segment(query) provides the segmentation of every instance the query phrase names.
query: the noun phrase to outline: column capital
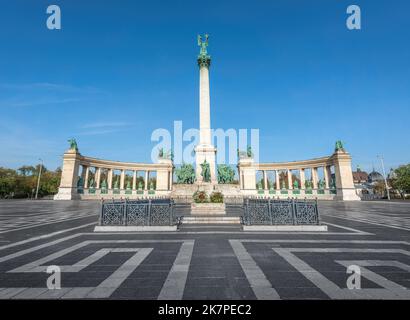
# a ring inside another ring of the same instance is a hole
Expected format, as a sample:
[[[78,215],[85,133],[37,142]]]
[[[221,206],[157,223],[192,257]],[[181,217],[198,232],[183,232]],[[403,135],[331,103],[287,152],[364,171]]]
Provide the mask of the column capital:
[[[199,55],[197,59],[198,66],[201,68],[204,67],[209,69],[209,68],[211,64],[211,57],[208,55]]]

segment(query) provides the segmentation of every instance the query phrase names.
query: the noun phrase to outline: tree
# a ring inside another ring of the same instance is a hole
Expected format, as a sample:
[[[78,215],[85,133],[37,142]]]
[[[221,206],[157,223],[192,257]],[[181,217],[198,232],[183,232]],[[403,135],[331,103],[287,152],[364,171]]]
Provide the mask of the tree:
[[[404,199],[406,193],[410,193],[410,164],[406,164],[408,165],[403,165],[394,170],[394,176],[391,180],[391,184],[393,188],[397,190],[401,195]]]
[[[37,185],[37,181],[40,165],[35,166],[30,166],[24,165],[16,170],[0,167],[0,198],[28,198],[31,196]],[[39,191],[39,197],[57,193],[61,177],[61,169],[58,168],[56,171],[50,171],[43,167]]]

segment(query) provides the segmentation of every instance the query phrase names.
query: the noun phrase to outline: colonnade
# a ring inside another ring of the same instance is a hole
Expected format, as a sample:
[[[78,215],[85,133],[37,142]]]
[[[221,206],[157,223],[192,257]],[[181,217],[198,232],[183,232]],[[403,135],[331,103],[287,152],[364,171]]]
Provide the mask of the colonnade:
[[[137,196],[164,195],[169,195],[172,189],[173,164],[171,160],[159,158],[158,163],[130,163],[98,159],[82,156],[76,149],[69,149],[64,154],[63,159],[62,176],[58,194],[53,198],[57,200],[82,199],[95,198],[96,194],[107,197],[119,197],[124,196],[131,197]],[[138,183],[138,172],[144,172],[144,185],[142,189]],[[117,170],[119,173],[119,183],[115,182],[114,175]],[[155,184],[149,182],[154,175],[155,174]],[[132,178],[126,178],[127,172],[131,172]],[[133,182],[126,184],[126,180]]]
[[[277,196],[313,196],[326,197],[330,199],[353,200],[359,200],[354,188],[351,164],[351,155],[344,150],[337,150],[331,156],[307,160],[277,163],[255,163],[251,157],[245,157],[239,160],[238,166],[240,187],[244,194],[253,194]],[[268,175],[270,172],[274,172],[275,179],[269,180]],[[257,172],[262,172],[262,178],[257,180]],[[323,170],[322,178],[319,178],[318,170]],[[308,169],[311,173],[309,178],[306,178]],[[273,180],[275,180],[275,184],[273,186]]]

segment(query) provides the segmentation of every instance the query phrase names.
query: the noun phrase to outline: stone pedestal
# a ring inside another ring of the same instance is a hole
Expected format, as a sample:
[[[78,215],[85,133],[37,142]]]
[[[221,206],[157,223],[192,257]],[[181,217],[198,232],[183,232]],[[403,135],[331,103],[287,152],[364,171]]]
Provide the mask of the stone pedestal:
[[[350,154],[344,151],[339,150],[335,152],[332,156],[334,163],[337,193],[335,198],[336,200],[359,201],[362,199],[356,194],[356,190],[354,186],[352,170],[351,165],[351,158]]]
[[[158,163],[163,164],[168,166],[163,168],[157,169],[157,181],[156,190],[161,191],[167,191],[171,189],[172,168],[173,164],[171,159],[166,159],[162,158],[158,159]]]
[[[69,149],[64,153],[61,180],[58,192],[54,197],[54,200],[68,200],[79,199],[79,196],[77,192],[77,185],[79,174],[79,163],[81,155],[77,150],[73,149]]]
[[[243,158],[239,159],[238,167],[239,169],[240,181],[240,185],[241,189],[244,194],[256,194],[256,167],[254,163],[254,159],[249,157],[245,158]]]
[[[226,210],[225,203],[192,203],[191,206],[191,215],[199,215],[204,216],[211,215],[224,215],[226,214]]]

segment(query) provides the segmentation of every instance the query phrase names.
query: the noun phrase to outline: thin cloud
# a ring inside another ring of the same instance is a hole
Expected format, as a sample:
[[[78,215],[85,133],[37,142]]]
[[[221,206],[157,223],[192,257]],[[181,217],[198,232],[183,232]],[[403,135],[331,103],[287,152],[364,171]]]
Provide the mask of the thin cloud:
[[[97,88],[91,86],[87,86],[83,87],[66,84],[61,84],[46,82],[36,82],[34,83],[0,83],[0,88],[8,90],[45,90],[50,91],[71,92],[94,93],[101,93],[101,90]]]
[[[61,104],[81,101],[81,99],[75,98],[66,98],[64,99],[51,99],[49,100],[45,99],[25,101],[8,102],[6,101],[0,102],[0,106],[7,107],[26,107],[44,105],[57,104]]]
[[[84,124],[81,128],[85,129],[102,128],[110,128],[121,127],[125,127],[130,126],[130,124],[126,122],[96,122],[92,123]]]

